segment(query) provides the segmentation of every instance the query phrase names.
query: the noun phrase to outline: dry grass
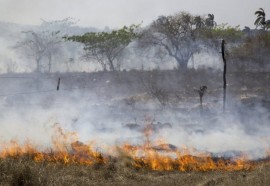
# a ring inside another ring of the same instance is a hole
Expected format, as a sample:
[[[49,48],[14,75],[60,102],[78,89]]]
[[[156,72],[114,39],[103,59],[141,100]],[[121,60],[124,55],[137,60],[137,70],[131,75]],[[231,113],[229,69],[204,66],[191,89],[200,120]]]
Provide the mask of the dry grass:
[[[141,185],[145,185],[149,186],[154,185],[202,185],[206,186],[217,185],[253,185],[269,185],[270,181],[270,164],[266,163],[262,164],[255,169],[250,171],[238,171],[230,172],[220,171],[198,172],[157,171],[153,171],[145,169],[136,169],[127,164],[124,160],[120,162],[112,161],[106,165],[96,164],[92,166],[88,166],[73,164],[65,165],[61,163],[51,163],[45,162],[37,163],[27,157],[0,159],[0,185],[79,185]]]

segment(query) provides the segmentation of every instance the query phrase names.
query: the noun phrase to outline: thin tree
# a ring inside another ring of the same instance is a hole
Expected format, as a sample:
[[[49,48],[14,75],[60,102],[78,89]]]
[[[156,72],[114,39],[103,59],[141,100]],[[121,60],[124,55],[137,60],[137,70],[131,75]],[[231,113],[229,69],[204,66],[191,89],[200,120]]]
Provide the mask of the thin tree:
[[[33,31],[24,31],[21,33],[24,33],[26,35],[24,39],[23,40],[18,42],[14,48],[17,49],[18,49],[26,56],[34,59],[36,64],[36,72],[41,72],[41,62],[42,58],[46,56],[47,46],[46,48],[46,43],[44,43],[44,41],[43,37],[39,34]]]
[[[36,72],[40,72],[44,70],[42,70],[42,64],[41,64],[44,60],[44,58],[48,60],[47,64],[48,68],[47,72],[51,72],[52,68],[53,56],[61,53],[62,46],[61,45],[63,41],[62,37],[66,34],[65,32],[69,29],[72,24],[75,24],[68,18],[63,20],[46,22],[47,21],[41,20],[43,21],[41,25],[38,29],[27,31],[22,32],[25,37],[20,41],[16,44],[14,48],[22,52],[22,54],[34,59],[36,64]]]

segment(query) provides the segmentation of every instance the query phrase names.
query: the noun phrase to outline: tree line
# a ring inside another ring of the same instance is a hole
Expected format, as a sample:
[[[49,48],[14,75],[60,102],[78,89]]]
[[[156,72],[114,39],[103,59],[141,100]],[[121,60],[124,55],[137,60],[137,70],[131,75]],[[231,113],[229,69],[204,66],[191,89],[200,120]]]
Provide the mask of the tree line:
[[[239,26],[233,27],[226,24],[217,24],[212,13],[205,16],[193,15],[187,12],[181,12],[171,15],[165,16],[161,16],[145,27],[138,25],[125,26],[119,29],[107,31],[95,32],[89,32],[82,34],[71,35],[68,31],[75,23],[69,18],[62,20],[49,22],[43,21],[42,26],[40,31],[24,31],[25,38],[17,44],[15,48],[20,50],[26,55],[34,60],[36,64],[36,71],[40,72],[44,71],[48,72],[52,71],[53,58],[57,55],[61,55],[61,48],[64,43],[80,43],[83,47],[84,53],[82,57],[87,60],[96,62],[105,71],[115,71],[120,70],[120,61],[123,60],[123,55],[131,43],[139,50],[147,52],[151,51],[152,57],[159,56],[166,56],[172,59],[176,62],[178,71],[186,71],[188,68],[188,63],[190,59],[194,54],[199,53],[206,48],[219,52],[220,43],[222,39],[226,40],[228,45],[227,49],[230,54],[230,60],[237,64],[236,67],[245,69],[248,61],[259,61],[263,66],[269,56],[270,42],[270,20],[266,20],[266,14],[262,8],[254,13],[257,17],[254,22],[256,29],[251,29],[246,27],[242,31]],[[41,61],[46,59],[47,63],[46,70],[41,66]]]

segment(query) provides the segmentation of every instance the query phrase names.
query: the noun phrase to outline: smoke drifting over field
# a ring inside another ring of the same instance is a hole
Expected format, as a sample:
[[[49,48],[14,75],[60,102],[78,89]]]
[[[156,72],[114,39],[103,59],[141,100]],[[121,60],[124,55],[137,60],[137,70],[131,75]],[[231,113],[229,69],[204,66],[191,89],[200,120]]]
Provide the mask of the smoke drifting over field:
[[[40,90],[53,90],[49,92],[44,92],[28,94],[1,96],[1,124],[0,137],[3,144],[13,140],[23,143],[28,140],[42,149],[50,147],[55,131],[53,125],[58,124],[63,130],[77,132],[79,141],[87,143],[95,140],[97,148],[101,149],[107,145],[113,146],[125,143],[136,144],[143,144],[147,139],[143,132],[147,126],[152,125],[152,131],[149,138],[153,145],[158,145],[157,141],[170,144],[180,148],[194,148],[200,151],[211,152],[218,156],[233,156],[243,152],[249,155],[249,158],[264,158],[268,149],[269,140],[268,136],[270,129],[268,125],[269,121],[269,113],[266,108],[258,104],[249,109],[242,103],[229,105],[226,114],[222,114],[219,94],[216,101],[211,100],[210,95],[205,97],[205,114],[200,116],[196,92],[189,90],[186,96],[192,98],[188,100],[184,96],[178,106],[169,105],[163,108],[157,100],[148,98],[140,84],[138,77],[140,72],[135,72],[136,76],[127,78],[130,83],[116,83],[115,75],[106,78],[106,73],[97,73],[93,75],[78,74],[73,77],[69,75],[63,76],[60,91],[56,91],[57,76],[48,78],[40,78],[38,85],[30,78],[16,79],[1,78],[1,84],[6,85],[6,92],[25,92],[25,90],[31,90],[36,86],[41,86]],[[128,101],[132,96],[135,101],[132,106]]]
[[[11,142],[17,141],[22,144],[28,141],[41,150],[51,148],[55,135],[76,132],[77,140],[86,144],[95,142],[95,148],[107,151],[107,147],[119,145],[126,143],[133,145],[151,143],[151,147],[158,148],[164,144],[173,149],[187,149],[210,153],[214,156],[232,157],[244,154],[247,158],[254,159],[266,157],[269,149],[270,140],[269,135],[270,130],[269,69],[266,63],[267,55],[267,50],[255,50],[248,48],[251,53],[245,55],[253,56],[252,60],[242,55],[249,46],[248,39],[253,39],[257,46],[261,46],[261,42],[268,37],[267,33],[262,34],[256,30],[245,33],[237,28],[225,27],[219,27],[216,31],[214,17],[211,13],[208,18],[194,16],[184,12],[170,16],[161,16],[148,27],[140,29],[140,37],[135,33],[131,33],[132,38],[125,43],[121,43],[119,51],[112,58],[108,58],[107,52],[104,58],[104,47],[99,50],[102,60],[95,56],[95,51],[83,50],[90,43],[84,43],[88,38],[91,42],[91,35],[82,35],[88,32],[98,32],[98,29],[77,27],[68,19],[52,22],[43,21],[40,27],[22,26],[0,22],[0,30],[4,34],[0,39],[7,47],[0,47],[0,82],[1,86],[0,97],[0,121],[1,125],[0,136],[0,151]],[[228,38],[227,50],[235,55],[229,56],[228,73],[228,100],[225,113],[222,112],[222,69],[223,65],[219,51],[220,43],[220,35]],[[127,27],[115,32],[111,41],[126,40],[113,37],[137,30],[136,26],[129,31]],[[198,90],[202,86],[207,86],[207,90],[200,105]],[[83,39],[73,42],[67,36],[78,35]],[[204,27],[194,23],[195,18],[205,21]],[[172,31],[174,24],[178,25],[181,30]],[[55,90],[60,77],[60,91]],[[103,35],[111,37],[109,28]],[[93,55],[85,59],[87,52]],[[260,63],[251,62],[259,59]],[[40,47],[44,50],[34,50]],[[20,33],[20,37],[14,37]],[[127,34],[124,38],[131,36]]]

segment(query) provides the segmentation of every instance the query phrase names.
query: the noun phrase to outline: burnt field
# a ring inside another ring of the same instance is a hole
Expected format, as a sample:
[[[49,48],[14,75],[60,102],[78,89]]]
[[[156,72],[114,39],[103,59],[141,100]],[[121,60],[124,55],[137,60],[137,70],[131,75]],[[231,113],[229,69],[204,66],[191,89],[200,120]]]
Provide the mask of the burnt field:
[[[222,75],[219,71],[207,70],[190,70],[184,73],[175,70],[165,71],[156,70],[150,71],[135,71],[82,73],[24,74],[6,74],[0,76],[1,83],[6,85],[1,89],[1,118],[2,128],[1,132],[0,175],[2,185],[110,185],[267,185],[269,181],[269,142],[270,100],[269,73],[265,72],[228,73],[227,103],[225,113],[222,109]],[[207,86],[201,105],[198,92],[199,86]]]

